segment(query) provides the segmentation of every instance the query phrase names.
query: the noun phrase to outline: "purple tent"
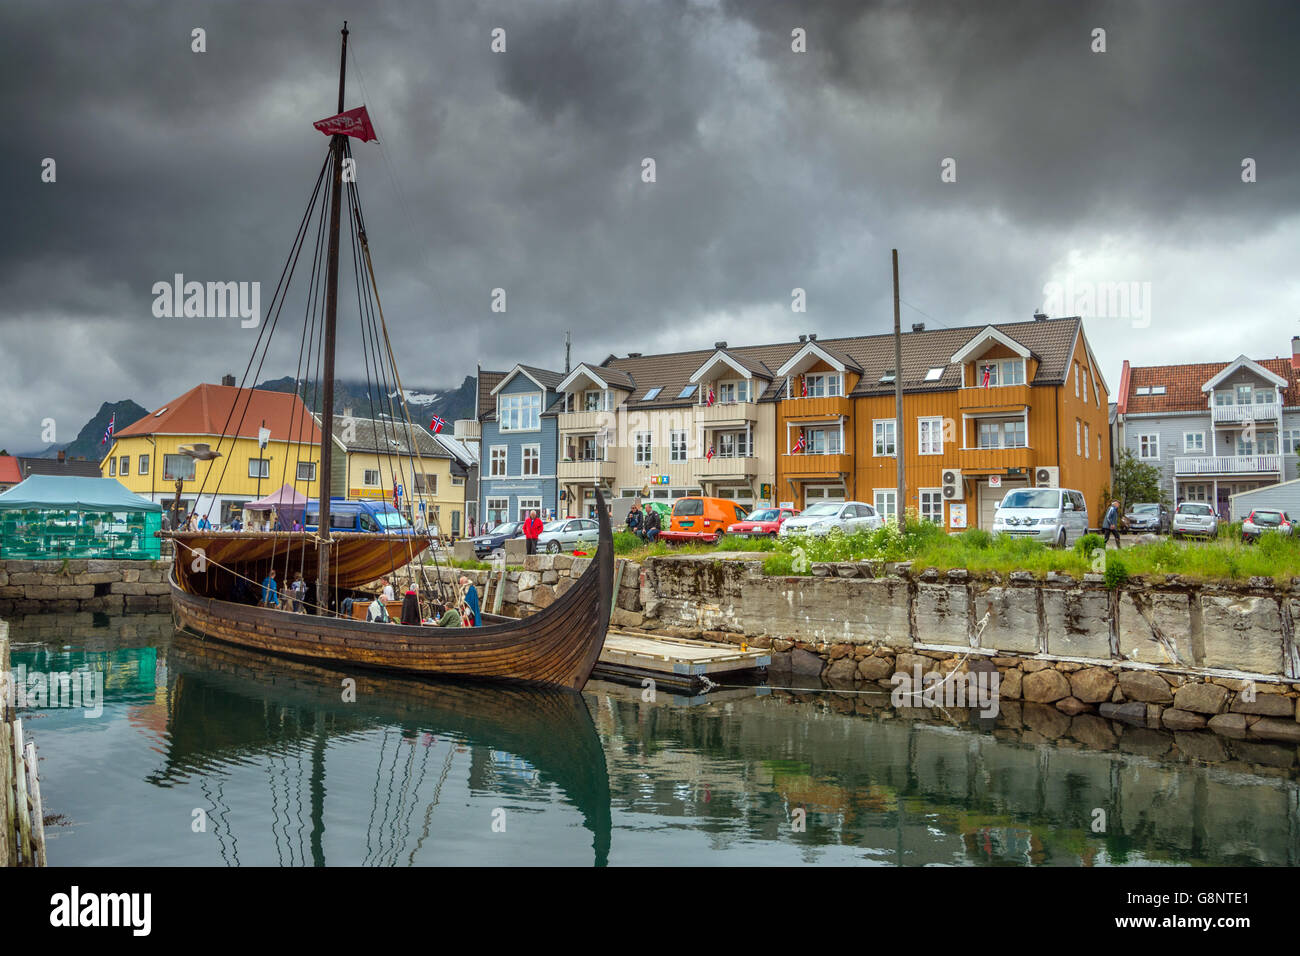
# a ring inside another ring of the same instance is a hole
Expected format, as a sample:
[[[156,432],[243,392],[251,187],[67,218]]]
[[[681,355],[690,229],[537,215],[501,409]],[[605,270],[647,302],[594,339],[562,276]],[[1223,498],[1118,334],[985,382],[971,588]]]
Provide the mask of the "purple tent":
[[[245,503],[244,509],[250,511],[270,512],[273,508],[277,515],[277,526],[274,530],[291,530],[294,520],[302,522],[307,502],[307,497],[299,493],[290,485],[286,484],[279,490],[258,500]]]

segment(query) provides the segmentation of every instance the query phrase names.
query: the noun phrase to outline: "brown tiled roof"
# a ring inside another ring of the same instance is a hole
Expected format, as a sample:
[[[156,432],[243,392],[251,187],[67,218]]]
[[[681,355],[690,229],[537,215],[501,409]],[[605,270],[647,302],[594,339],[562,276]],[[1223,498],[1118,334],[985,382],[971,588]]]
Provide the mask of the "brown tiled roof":
[[[319,444],[320,429],[299,396],[293,393],[207,384],[201,384],[116,433],[117,438],[163,434],[216,436],[220,435],[256,438],[264,420],[273,440]]]
[[[411,454],[406,421],[395,422],[387,419],[354,418],[350,419],[335,417],[333,425],[334,432],[349,452],[372,453],[380,456],[391,455],[407,456]],[[413,440],[419,456],[423,458],[453,458],[452,454],[429,432],[419,424],[412,422],[410,428],[410,436]],[[344,440],[347,433],[353,437],[351,441]]]
[[[1204,411],[1208,406],[1208,399],[1201,387],[1229,366],[1231,361],[1131,368],[1125,414],[1167,413],[1185,411]],[[1256,359],[1255,362],[1286,380],[1288,384],[1283,393],[1283,405],[1291,407],[1300,406],[1300,382],[1289,358]],[[1163,395],[1137,395],[1137,388],[1161,385],[1166,388]]]
[[[629,389],[635,388],[635,381],[627,371],[610,365],[590,365],[589,367],[608,383],[613,386]]]
[[[508,373],[504,371],[491,371],[479,369],[478,374],[478,402],[477,417],[481,420],[495,410],[495,400],[492,394],[492,390]]]
[[[86,477],[102,477],[98,462],[79,459],[38,458],[19,456],[18,460],[22,478],[32,475],[60,475]]]
[[[951,390],[961,386],[961,368],[949,364],[949,359],[987,326],[982,325],[902,333],[904,391],[914,392]],[[690,377],[717,349],[607,359],[603,366],[624,370],[634,377],[636,385],[627,405],[647,409],[694,404],[698,398],[676,399]],[[1065,380],[1070,356],[1083,320],[1074,317],[1000,324],[993,327],[1030,350],[1040,363],[1031,385],[1057,385]],[[891,394],[894,382],[880,382],[885,371],[894,367],[893,332],[878,335],[815,340],[818,346],[863,369],[862,377],[851,395]],[[805,345],[797,342],[726,348],[726,352],[752,368],[766,367],[771,375]],[[778,378],[767,387],[760,400],[775,401],[785,384]],[[655,386],[663,389],[654,402],[642,403],[643,395]],[[936,381],[924,380],[930,368],[944,366],[944,374]]]

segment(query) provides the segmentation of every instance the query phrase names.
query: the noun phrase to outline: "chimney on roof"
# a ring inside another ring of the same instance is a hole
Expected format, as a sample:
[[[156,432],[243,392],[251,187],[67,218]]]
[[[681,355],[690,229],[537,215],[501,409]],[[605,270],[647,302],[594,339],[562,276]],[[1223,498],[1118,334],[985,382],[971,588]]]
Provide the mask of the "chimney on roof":
[[[817,333],[808,333],[808,341],[813,342],[817,340]]]
[[[1293,369],[1300,369],[1300,336],[1292,336],[1292,365]]]
[[[911,331],[915,333],[919,332],[923,332],[925,330],[925,326],[923,322],[919,322],[917,323],[913,323],[911,327]]]
[[[234,387],[236,383],[235,377],[231,374],[227,374],[222,377],[221,382],[222,386],[230,387]]]
[[[353,408],[350,406],[346,406],[343,411],[343,418],[348,419],[353,418]]]
[[[808,337],[804,334],[800,334],[798,337],[800,344],[806,344]]]
[[[59,450],[57,454],[57,460],[62,463],[65,459],[65,450]]]
[[[1045,313],[1041,312],[1035,312],[1033,316],[1034,321],[1040,322],[1042,321],[1046,321],[1048,317]]]
[[[714,345],[715,349],[725,349],[728,347],[726,341],[716,341]]]
[[[643,353],[639,352],[628,352],[628,358],[637,358],[642,357]]]

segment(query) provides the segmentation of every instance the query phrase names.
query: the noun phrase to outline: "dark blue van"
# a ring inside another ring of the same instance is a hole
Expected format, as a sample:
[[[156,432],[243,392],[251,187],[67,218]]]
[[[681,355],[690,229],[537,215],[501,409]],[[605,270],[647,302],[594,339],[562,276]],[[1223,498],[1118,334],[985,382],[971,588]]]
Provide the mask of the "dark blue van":
[[[339,498],[331,498],[330,513],[331,532],[348,532],[414,534],[414,530],[402,515],[388,501],[356,501]],[[309,502],[306,513],[306,531],[313,532],[318,530],[320,511],[319,502]]]

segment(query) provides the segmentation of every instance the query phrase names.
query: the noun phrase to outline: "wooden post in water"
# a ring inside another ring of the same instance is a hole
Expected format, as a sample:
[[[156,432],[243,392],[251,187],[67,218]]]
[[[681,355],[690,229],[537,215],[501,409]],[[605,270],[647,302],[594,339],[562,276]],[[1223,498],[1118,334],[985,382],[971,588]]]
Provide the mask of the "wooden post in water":
[[[12,764],[14,780],[14,816],[16,820],[18,856],[22,865],[31,865],[33,856],[32,845],[31,818],[28,799],[27,778],[24,765],[24,745],[21,720],[14,720],[11,725],[12,744],[6,755],[6,760]]]
[[[0,825],[0,869],[16,865],[17,857],[15,836],[16,832],[16,824],[14,800],[14,764],[10,756],[13,752],[10,725],[6,719],[0,719]]]
[[[330,489],[332,466],[332,442],[339,251],[340,213],[345,135],[335,134],[332,138],[333,167],[324,323],[321,422],[321,455],[318,488],[320,503],[317,591],[317,603],[326,615],[330,613],[330,597],[332,590],[329,579],[330,559]],[[346,20],[343,26],[337,113],[344,112],[347,29]]]

